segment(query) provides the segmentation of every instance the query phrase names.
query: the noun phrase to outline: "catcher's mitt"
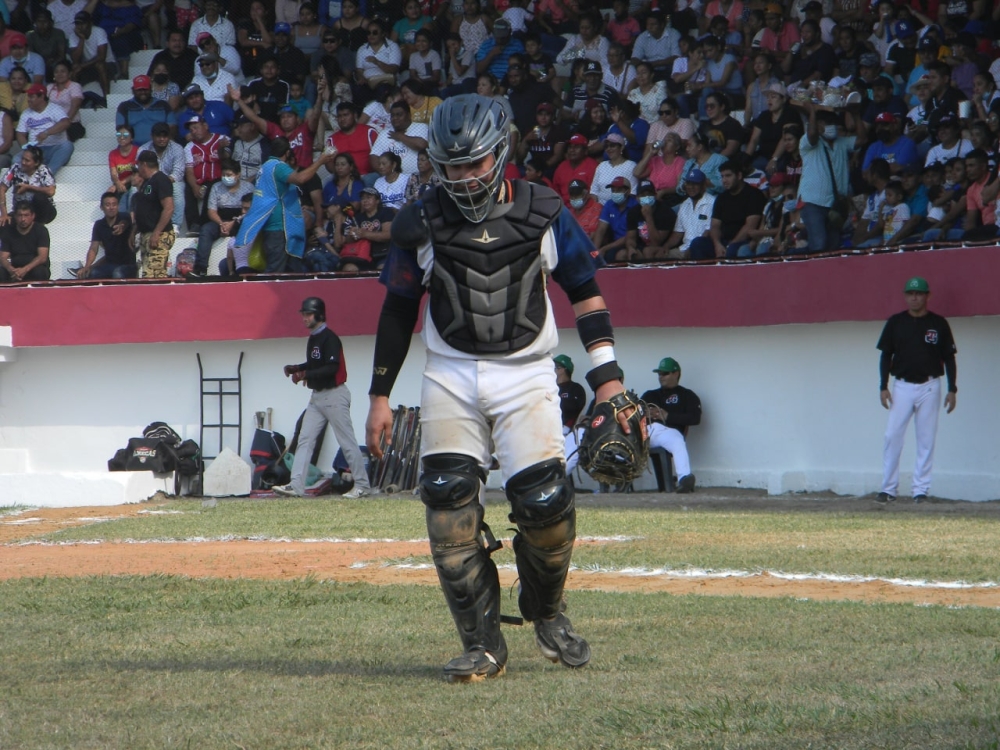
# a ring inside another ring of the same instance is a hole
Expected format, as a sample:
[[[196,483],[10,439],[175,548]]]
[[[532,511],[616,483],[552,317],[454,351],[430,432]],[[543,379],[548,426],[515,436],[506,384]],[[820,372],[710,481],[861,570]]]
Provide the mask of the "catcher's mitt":
[[[596,481],[609,484],[620,484],[634,480],[645,471],[648,458],[648,437],[646,425],[646,405],[631,391],[626,391],[596,405],[594,411],[579,443],[580,466]],[[626,435],[617,419],[619,412],[634,409],[628,420],[631,432]]]

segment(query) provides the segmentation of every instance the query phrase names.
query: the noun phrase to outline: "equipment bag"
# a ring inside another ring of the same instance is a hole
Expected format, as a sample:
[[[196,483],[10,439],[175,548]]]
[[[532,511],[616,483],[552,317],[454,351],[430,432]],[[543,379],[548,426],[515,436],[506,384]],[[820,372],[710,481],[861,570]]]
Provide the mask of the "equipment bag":
[[[127,455],[125,471],[152,471],[156,473],[167,473],[175,470],[175,462],[171,451],[164,445],[162,440],[158,438],[143,438],[130,438],[126,449]]]

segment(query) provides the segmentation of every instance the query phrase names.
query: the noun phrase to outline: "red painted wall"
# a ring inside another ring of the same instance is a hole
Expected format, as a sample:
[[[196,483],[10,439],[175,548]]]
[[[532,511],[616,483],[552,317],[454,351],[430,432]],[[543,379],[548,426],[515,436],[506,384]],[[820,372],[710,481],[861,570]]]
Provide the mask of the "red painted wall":
[[[903,308],[902,286],[913,275],[926,276],[932,289],[931,308],[949,317],[1000,315],[1000,247],[972,247],[968,248],[728,265],[658,267],[649,269],[604,269],[597,277],[617,327],[733,327],[858,320],[880,320]],[[224,283],[125,283],[0,288],[0,326],[11,326],[15,347],[257,339],[299,337],[303,334],[297,311],[302,298],[315,295],[325,299],[332,327],[342,336],[374,334],[384,292],[375,278],[324,280],[251,281]],[[557,289],[551,294],[560,328],[572,327],[572,311],[564,296]]]

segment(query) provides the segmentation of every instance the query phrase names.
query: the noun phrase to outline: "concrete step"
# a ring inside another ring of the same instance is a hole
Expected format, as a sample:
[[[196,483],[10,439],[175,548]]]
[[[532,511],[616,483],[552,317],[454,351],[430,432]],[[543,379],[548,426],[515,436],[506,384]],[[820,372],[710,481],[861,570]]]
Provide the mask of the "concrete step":
[[[103,150],[99,149],[101,139],[89,137],[76,141],[74,152],[68,165],[60,171],[57,177],[57,184],[61,184],[65,181],[70,181],[67,170],[79,167],[108,167],[108,153],[114,147],[113,138],[109,143],[108,148]]]
[[[109,172],[105,171],[96,175],[89,184],[73,184],[61,185],[59,179],[61,172],[56,178],[56,192],[54,199],[57,206],[64,203],[78,203],[82,202],[96,205],[103,193],[111,184]]]
[[[99,182],[109,187],[111,183],[110,173],[106,153],[104,164],[78,165],[75,156],[68,165],[60,170],[56,178],[57,190],[57,197],[64,188],[71,186],[93,187]]]

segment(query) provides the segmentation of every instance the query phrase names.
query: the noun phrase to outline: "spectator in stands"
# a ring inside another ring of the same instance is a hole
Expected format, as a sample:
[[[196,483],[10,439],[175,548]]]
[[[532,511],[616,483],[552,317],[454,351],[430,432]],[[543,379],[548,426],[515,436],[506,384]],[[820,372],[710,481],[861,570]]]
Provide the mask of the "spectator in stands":
[[[0,61],[0,81],[8,80],[11,70],[15,67],[21,68],[28,73],[30,81],[34,83],[44,83],[45,77],[45,62],[41,56],[28,50],[27,37],[19,32],[11,33],[10,47],[12,53]]]
[[[784,84],[776,82],[766,87],[765,94],[767,101],[767,110],[752,121],[750,138],[744,149],[745,153],[751,157],[755,168],[764,169],[770,166],[773,170],[777,165],[778,159],[784,150],[782,143],[782,136],[785,125],[801,123],[801,117],[788,103],[788,95]]]
[[[175,82],[182,91],[188,88],[195,75],[195,64],[199,54],[194,48],[187,46],[184,32],[175,29],[168,32],[167,46],[154,56],[147,71],[147,75],[152,76],[157,65],[163,62],[167,67],[170,81]]]
[[[100,207],[104,216],[93,224],[90,244],[84,264],[81,268],[69,272],[79,279],[137,279],[138,273],[131,218],[127,212],[120,211],[118,196],[112,192],[108,192],[101,196]],[[105,250],[103,256],[97,262],[97,255],[101,249]]]
[[[773,60],[768,52],[757,50],[751,60],[753,78],[746,90],[746,99],[744,111],[744,123],[751,123],[768,109],[768,102],[767,91],[773,84],[780,83],[773,73]]]
[[[356,57],[355,78],[359,85],[355,98],[362,102],[370,100],[377,87],[383,83],[392,85],[396,84],[396,75],[401,68],[402,54],[398,45],[386,37],[383,22],[379,20],[372,20],[367,27],[368,42],[358,49]]]
[[[769,199],[765,206],[764,211],[760,225],[748,233],[751,239],[752,254],[756,256],[777,252],[782,219],[785,214],[785,204],[787,199],[794,203],[794,191],[787,192],[790,197],[786,199],[786,189],[791,188],[790,181],[787,175],[783,173],[777,173],[768,180],[768,195]]]
[[[784,19],[784,8],[779,3],[768,3],[765,7],[765,26],[761,35],[760,48],[770,52],[777,60],[782,61],[789,55],[793,45],[800,41],[800,34],[798,26],[794,21]]]
[[[707,139],[697,132],[688,140],[686,151],[688,158],[683,169],[681,181],[677,188],[679,193],[686,194],[684,190],[684,181],[691,170],[696,169],[707,178],[706,190],[714,196],[722,192],[723,188],[719,169],[726,160],[724,156],[709,149]]]
[[[628,211],[639,204],[632,194],[632,184],[629,179],[623,176],[617,176],[604,188],[610,192],[610,198],[603,206],[594,242],[601,257],[607,262],[622,262],[628,260],[626,246],[628,226]]]
[[[119,204],[122,210],[127,212],[133,186],[132,179],[136,172],[136,160],[140,151],[134,142],[134,129],[128,125],[117,125],[116,130],[116,136],[118,147],[110,151],[108,156],[111,185],[107,192],[114,192],[119,198]]]
[[[969,182],[969,186],[966,193],[966,209],[963,239],[973,241],[991,239],[998,237],[996,215],[997,182],[988,165],[988,154],[980,149],[974,149],[965,156],[966,172]]]
[[[340,128],[328,136],[326,140],[326,146],[335,148],[338,154],[346,154],[351,156],[360,176],[364,176],[372,171],[370,161],[371,150],[378,137],[377,133],[372,127],[358,123],[356,106],[351,102],[340,102],[337,106],[337,122]]]
[[[666,98],[659,103],[656,120],[651,121],[647,142],[663,141],[668,133],[674,133],[680,138],[682,146],[681,153],[686,147],[686,143],[696,129],[695,124],[688,118],[680,116],[680,107],[678,101],[673,98]]]
[[[906,117],[907,107],[902,98],[893,94],[894,84],[893,80],[885,76],[879,75],[872,83],[872,98],[867,107],[862,118],[868,129],[874,129],[877,117],[881,114],[888,113],[901,120]]]
[[[832,47],[822,40],[819,24],[815,21],[807,20],[801,24],[801,40],[781,62],[781,68],[786,85],[795,82],[805,85],[817,80],[825,82],[831,78],[837,63],[836,55]]]
[[[365,186],[354,158],[347,152],[337,154],[334,159],[332,169],[333,177],[325,183],[323,190],[323,205],[329,217],[329,207],[334,206],[343,211],[350,205],[354,211],[360,210],[360,202],[361,190]]]
[[[201,56],[213,54],[219,58],[220,69],[230,74],[238,81],[243,79],[241,58],[235,47],[228,45],[221,45],[211,33],[203,32],[197,35],[197,47]]]
[[[882,222],[883,218],[883,209],[885,202],[885,189],[891,178],[890,164],[884,158],[878,158],[871,163],[865,173],[865,179],[873,189],[866,199],[865,208],[855,228],[853,244],[858,247],[876,247],[881,245],[884,226]]]
[[[393,85],[383,84],[376,89],[374,99],[363,107],[363,111],[358,119],[358,123],[368,125],[380,134],[391,128],[391,118],[389,113],[392,103],[403,100],[399,88]]]
[[[848,161],[857,141],[857,137],[840,135],[837,114],[819,110],[810,100],[802,104],[809,117],[807,131],[801,140],[799,148],[803,161],[803,170],[799,190],[799,198],[805,204],[801,210],[801,215],[808,237],[808,252],[813,253],[834,249],[839,243],[836,227],[827,225],[837,196],[848,197],[850,188]],[[863,127],[862,121],[849,110],[847,114],[859,132]]]
[[[152,139],[152,127],[157,123],[166,123],[171,129],[172,134],[176,134],[176,118],[169,105],[161,100],[154,99],[152,95],[152,82],[148,76],[142,75],[135,77],[132,82],[133,98],[123,102],[118,106],[116,114],[116,126],[127,125],[134,131],[136,140],[140,143],[145,143]],[[121,209],[127,212],[127,206]]]
[[[509,58],[514,54],[521,54],[525,51],[523,43],[518,38],[513,37],[510,22],[503,18],[499,18],[493,25],[492,36],[482,42],[476,54],[476,68],[477,74],[489,72],[499,80],[506,76]]]
[[[581,134],[577,133],[569,137],[566,147],[566,157],[555,169],[552,180],[554,189],[559,193],[565,204],[569,207],[571,198],[569,188],[572,182],[579,180],[584,182],[588,188],[592,183],[597,166],[597,162],[587,155],[587,138]]]
[[[111,75],[116,68],[108,68],[117,61],[111,49],[107,35],[103,29],[94,26],[91,14],[86,11],[80,11],[74,18],[74,33],[69,40],[71,59],[73,63],[73,79],[82,84],[94,81],[98,82],[105,98],[109,95]]]
[[[680,386],[681,368],[675,359],[668,357],[662,359],[654,372],[658,375],[659,387],[644,393],[641,400],[649,406],[649,431],[650,447],[663,449],[671,454],[678,477],[676,493],[689,493],[695,490],[695,477],[691,471],[689,455],[686,444],[686,438],[689,428],[701,424],[702,410],[700,399],[693,391]]]
[[[308,167],[312,162],[314,140],[319,120],[319,106],[313,106],[308,110],[305,120],[301,120],[291,105],[286,105],[278,110],[278,126],[257,115],[242,99],[240,89],[233,87],[230,91],[230,95],[240,108],[242,114],[254,124],[261,134],[272,140],[280,136],[287,138],[292,146],[298,166],[302,168]]]
[[[608,64],[604,71],[603,82],[615,91],[619,98],[626,98],[633,86],[636,76],[635,68],[628,59],[625,48],[620,43],[613,43],[609,46],[608,55]]]
[[[483,8],[478,0],[462,0],[462,14],[454,17],[451,23],[451,32],[459,35],[461,46],[465,48],[467,52],[471,53],[473,60],[481,45],[492,33],[492,19],[483,13]]]
[[[522,139],[537,125],[537,114],[542,105],[552,105],[555,97],[551,86],[537,81],[529,73],[525,56],[520,54],[510,56],[506,80],[507,84],[506,101],[513,116],[513,121]],[[555,121],[554,116],[549,119]]]
[[[423,82],[415,80],[411,77],[399,85],[403,100],[409,105],[412,122],[430,125],[434,109],[442,103],[441,99],[428,93],[430,89],[429,85]]]
[[[641,180],[638,189],[638,204],[629,210],[626,219],[626,235],[625,256],[628,261],[639,261],[665,258],[667,253],[666,244],[675,225],[675,213],[665,206],[659,211],[657,204],[657,190],[653,183],[647,180]]]
[[[800,141],[803,135],[803,128],[798,123],[783,126],[781,142],[782,148],[776,164],[767,166],[767,173],[773,175],[786,173],[792,186],[797,188],[802,174],[802,160],[799,148]]]
[[[179,227],[183,221],[185,201],[185,169],[186,155],[183,147],[173,140],[170,126],[165,123],[156,123],[151,130],[151,140],[140,147],[138,152],[150,151],[157,157],[159,170],[171,182],[174,208],[171,218],[171,222],[174,227]]]
[[[260,167],[267,159],[269,148],[269,141],[265,139],[252,121],[244,115],[240,113],[234,121],[233,131],[235,136],[231,150],[231,158],[240,165],[240,179],[252,184],[256,182]]]
[[[564,117],[571,117],[579,120],[582,116],[587,104],[592,100],[599,102],[607,112],[618,102],[618,96],[615,91],[603,82],[603,69],[600,63],[593,61],[588,61],[585,65],[583,70],[584,84],[573,88],[568,107],[563,112]]]
[[[406,190],[406,203],[414,202],[420,199],[434,186],[441,184],[440,179],[433,169],[433,165],[425,149],[418,154],[418,171],[410,175]]]
[[[856,30],[849,25],[843,24],[837,27],[837,45],[835,50],[836,62],[834,72],[836,76],[847,78],[860,76],[860,63],[862,55],[871,51],[858,43]]]
[[[947,63],[940,61],[929,63],[926,67],[930,82],[931,92],[930,107],[932,116],[941,109],[941,114],[948,113],[957,114],[959,102],[965,97],[961,91],[952,85],[952,74],[951,69]]]
[[[242,96],[246,104],[254,103],[261,118],[272,122],[277,122],[278,116],[278,110],[288,104],[291,92],[289,83],[279,77],[279,68],[277,60],[270,56],[259,59],[259,76],[248,83],[246,87],[246,93],[250,97]]]
[[[705,96],[704,103],[707,113],[707,119],[703,118],[699,125],[699,132],[703,140],[711,150],[726,158],[730,158],[739,152],[744,140],[744,131],[742,127],[730,114],[730,105],[729,98],[721,92],[714,92]]]
[[[866,152],[862,167],[863,171],[868,169],[874,159],[885,159],[888,163],[892,174],[899,175],[904,167],[918,165],[921,161],[916,145],[911,139],[902,134],[902,119],[896,117],[892,112],[884,112],[876,117],[875,134],[878,140],[871,144]]]
[[[638,68],[638,63],[645,62],[649,64],[656,80],[664,80],[670,73],[673,60],[681,54],[679,43],[681,35],[676,28],[668,27],[666,16],[661,12],[655,11],[646,16],[645,31],[636,38],[632,54],[632,64]]]
[[[237,47],[243,61],[243,70],[248,75],[252,75],[256,70],[256,58],[263,53],[273,45],[273,37],[271,31],[273,27],[273,10],[269,9],[265,3],[260,0],[254,0],[250,4],[248,16],[237,20]],[[350,3],[354,0],[345,0]]]
[[[604,140],[606,157],[605,161],[599,162],[595,170],[591,191],[602,205],[612,199],[612,190],[610,186],[616,177],[622,177],[630,182],[630,192],[638,181],[634,174],[636,163],[624,157],[624,149],[625,141],[624,137],[617,133],[608,133]]]
[[[732,159],[721,166],[720,171],[724,191],[716,197],[713,210],[710,234],[714,245],[715,257],[731,259],[741,257],[751,257],[751,231],[758,228],[762,219],[767,200],[761,191],[746,184],[743,178],[743,167],[738,159]]]
[[[591,240],[595,240],[603,207],[590,192],[590,183],[579,179],[575,179],[569,183],[568,189],[569,197],[568,205],[571,213]]]
[[[979,70],[978,63],[971,58],[976,57],[975,48],[976,43],[973,35],[966,32],[960,32],[951,42],[951,55],[944,61],[950,66],[952,85],[959,90],[965,99],[972,99],[975,95],[974,91],[973,78]]]
[[[201,225],[197,243],[196,258],[193,270],[188,274],[188,278],[202,278],[208,274],[208,265],[214,243],[221,237],[231,235],[234,220],[242,214],[242,199],[244,195],[254,191],[254,184],[240,180],[240,165],[229,158],[220,162],[221,180],[213,184],[209,193],[206,211],[207,221]]]
[[[48,8],[40,8],[35,11],[33,29],[27,32],[28,49],[42,57],[46,67],[46,77],[51,76],[55,64],[66,59],[68,51],[68,42],[66,33],[62,30],[54,27],[52,13]]]
[[[912,238],[922,231],[927,220],[929,203],[927,190],[921,179],[921,171],[918,165],[908,165],[901,170],[900,177],[906,204],[909,211],[909,218],[889,240],[886,244],[892,246],[914,241]]]
[[[695,166],[686,173],[683,180],[683,190],[687,198],[680,205],[677,211],[677,220],[673,231],[666,245],[667,257],[677,259],[707,259],[715,257],[714,247],[710,234],[715,197],[706,191],[709,183],[705,174]]]
[[[428,125],[412,122],[408,105],[403,100],[392,103],[390,110],[391,128],[379,135],[372,147],[370,157],[370,165],[373,171],[379,171],[378,158],[388,152],[396,154],[401,160],[401,174],[411,174],[417,171],[417,156],[420,151],[427,148]]]
[[[209,125],[205,119],[199,115],[191,115],[186,122],[191,137],[185,149],[185,217],[189,236],[195,237],[199,236],[201,227],[207,219],[207,201],[211,188],[221,177],[222,149],[229,145],[228,137],[210,131]]]
[[[183,100],[180,87],[174,82],[169,79],[169,73],[166,63],[160,62],[153,67],[153,75],[149,76],[151,83],[151,97],[166,104],[175,114],[181,107]]]
[[[236,85],[236,80],[232,74],[220,69],[220,58],[216,55],[209,52],[198,57],[197,64],[199,72],[195,74],[192,84],[200,87],[206,100],[223,102],[231,108],[232,102],[229,93],[229,88]]]
[[[63,109],[70,120],[70,124],[67,130],[67,136],[73,143],[86,135],[86,131],[82,123],[79,111],[84,101],[84,95],[81,86],[70,78],[71,67],[69,63],[64,60],[55,64],[53,71],[53,83],[49,84],[47,91],[49,101]]]
[[[686,160],[681,154],[683,143],[679,135],[671,132],[666,135],[662,140],[647,144],[646,151],[634,170],[635,177],[641,180],[647,178],[654,186],[663,201],[671,205],[680,201],[672,199],[677,195],[677,190]]]
[[[276,0],[274,4],[276,21],[280,23],[293,24],[298,20],[298,16],[301,0]]]
[[[252,246],[239,246],[234,235],[227,241],[227,258],[220,261],[219,270],[220,276],[246,275],[257,273],[257,270],[250,266],[250,254]],[[253,193],[248,193],[241,197],[241,215],[234,220],[234,225],[238,226],[249,211],[253,198]]]
[[[9,16],[9,11],[6,4],[3,9],[6,13],[0,11],[0,58],[9,56],[11,53],[11,40],[14,35],[22,32],[16,29],[8,28]]]
[[[95,23],[105,32],[111,51],[117,63],[117,77],[126,81],[129,77],[129,60],[132,54],[142,49],[144,44],[141,32],[143,12],[134,0],[101,0],[97,6],[94,16]]]
[[[396,214],[394,210],[382,204],[381,196],[377,188],[367,187],[362,190],[360,211],[352,216],[341,214],[341,222],[335,229],[335,247],[341,258],[340,271],[353,272],[376,270],[380,268],[388,254],[392,222]]]
[[[409,59],[416,50],[416,35],[418,31],[432,27],[432,19],[423,13],[422,6],[420,0],[406,0],[403,4],[403,17],[395,22],[389,32],[389,38],[399,46],[402,54],[402,64],[404,69],[409,69]]]
[[[702,46],[706,76],[704,80],[690,84],[692,91],[700,92],[698,109],[701,118],[710,117],[707,108],[708,97],[714,93],[726,94],[727,98],[742,104],[744,93],[743,79],[736,58],[726,51],[724,41],[712,34],[702,38]]]
[[[27,202],[17,205],[14,225],[7,225],[0,233],[0,282],[46,281],[50,279],[49,251],[50,247],[49,233],[45,226],[36,221],[32,204]]]
[[[273,30],[274,47],[270,51],[277,61],[279,66],[279,74],[283,80],[289,81],[294,80],[308,81],[312,73],[307,55],[292,44],[291,28],[289,24],[283,23],[277,23]]]
[[[379,192],[381,205],[394,210],[399,210],[406,202],[406,192],[409,179],[411,173],[402,173],[401,168],[401,160],[399,155],[390,151],[386,151],[378,159],[378,172],[380,176],[375,182],[373,187]]]
[[[235,25],[228,19],[221,15],[222,6],[219,0],[204,0],[204,14],[193,22],[189,28],[187,44],[191,47],[200,47],[199,36],[205,33],[210,34],[220,45],[235,46],[237,42]]]
[[[169,261],[169,254],[176,238],[175,229],[171,221],[174,210],[172,183],[159,169],[159,163],[153,151],[144,151],[139,154],[137,162],[139,176],[141,183],[134,198],[131,213],[134,235],[133,246],[138,248],[141,268],[142,278],[166,278]]]
[[[609,40],[601,34],[602,19],[599,13],[591,11],[581,13],[578,25],[578,33],[568,37],[566,45],[556,58],[556,63],[565,65],[576,59],[580,58],[596,62],[603,66],[608,66],[608,58]]]
[[[312,179],[320,168],[333,161],[333,155],[324,152],[307,168],[296,171],[294,167],[294,153],[288,140],[279,136],[272,142],[270,155],[260,171],[252,205],[237,234],[237,242],[239,246],[251,244],[257,236],[261,236],[267,262],[265,273],[279,273],[285,270],[289,257],[294,259],[293,265],[301,259],[305,251],[306,232],[297,190],[290,190],[290,186],[303,186]]]
[[[654,81],[654,74],[652,66],[646,62],[641,62],[636,65],[636,75],[630,90],[627,94],[627,99],[638,105],[640,117],[652,125],[657,122],[657,115],[661,105],[667,96],[667,85],[665,81]]]
[[[895,32],[896,39],[889,44],[886,55],[885,68],[886,72],[894,77],[899,76],[903,81],[907,81],[917,62],[917,45],[918,39],[916,30],[911,22],[902,20],[896,23]]]
[[[553,175],[556,168],[564,159],[569,133],[561,126],[554,123],[555,108],[550,102],[543,102],[537,105],[534,127],[522,134],[522,138],[517,147],[517,162],[523,162],[530,155],[531,162],[547,176]]]
[[[936,202],[945,212],[940,218],[929,216],[929,227],[922,235],[923,242],[931,242],[941,239],[952,241],[961,239],[965,231],[964,220],[968,204],[966,194],[970,184],[967,178],[965,160],[955,156],[945,164],[946,181],[942,187],[941,195],[936,197]],[[939,162],[924,168],[928,170],[941,166]]]
[[[946,110],[935,110],[930,121],[930,127],[936,136],[938,144],[930,149],[925,160],[925,165],[929,165],[939,162],[945,162],[954,157],[963,158],[973,149],[973,145],[968,139],[961,137],[960,123],[956,115]]]
[[[230,132],[234,116],[232,108],[221,101],[210,101],[206,99],[202,90],[197,84],[192,84],[184,90],[183,95],[186,107],[177,117],[178,129],[178,141],[184,143],[190,140],[190,135],[187,124],[191,117],[196,115],[202,118],[208,125],[211,132],[228,136]]]
[[[7,111],[0,109],[0,169],[8,168],[12,163],[12,159],[10,151],[14,143],[14,128],[13,119]]]
[[[645,148],[650,127],[649,123],[638,116],[639,106],[629,100],[620,100],[616,105],[612,106],[609,113],[612,123],[608,131],[608,135],[616,133],[622,135],[626,142],[624,150],[625,157],[633,161],[641,160]]]
[[[599,101],[595,99],[587,102],[583,111],[584,113],[575,128],[576,133],[583,135],[588,141],[587,151],[589,155],[599,159],[603,156],[604,148],[604,138],[611,124],[607,112]]]
[[[29,144],[40,146],[44,161],[54,177],[70,159],[74,150],[74,144],[69,140],[66,132],[70,125],[70,121],[65,111],[57,105],[49,102],[45,86],[38,84],[32,84],[27,91],[28,106],[19,118],[15,134],[22,149]]]
[[[7,171],[0,182],[0,224],[9,223],[19,203],[28,203],[32,205],[34,214],[39,224],[49,224],[56,216],[56,209],[53,200],[56,189],[55,179],[51,171],[42,162],[42,153],[38,146],[27,146],[21,153],[20,161]],[[8,192],[11,198],[8,202]]]
[[[448,34],[445,43],[445,58],[443,62],[441,97],[445,98],[463,93],[470,93],[470,89],[475,86],[475,52],[462,44],[461,37],[455,32]]]

